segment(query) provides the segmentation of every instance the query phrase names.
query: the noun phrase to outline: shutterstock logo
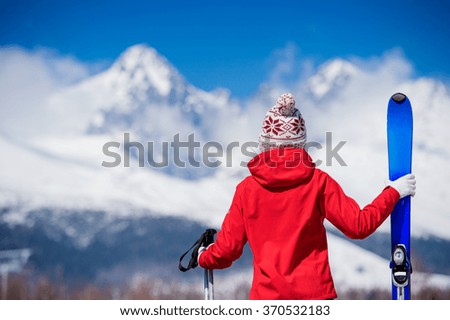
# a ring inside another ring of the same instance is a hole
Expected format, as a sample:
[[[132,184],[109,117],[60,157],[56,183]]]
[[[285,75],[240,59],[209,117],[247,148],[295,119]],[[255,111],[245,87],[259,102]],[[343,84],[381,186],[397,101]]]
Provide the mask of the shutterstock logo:
[[[258,143],[254,141],[240,142],[234,141],[224,145],[216,141],[201,142],[196,140],[194,132],[190,134],[183,140],[179,133],[175,134],[171,140],[159,142],[149,141],[145,143],[131,140],[130,133],[123,133],[123,142],[113,141],[109,141],[104,144],[102,149],[103,153],[108,159],[103,161],[101,165],[107,168],[112,168],[121,166],[126,167],[131,167],[131,158],[137,159],[137,167],[147,167],[162,168],[170,166],[175,166],[179,168],[185,168],[189,167],[196,168],[204,167],[211,168],[216,168],[220,166],[231,167],[235,165],[236,159],[240,159],[238,165],[242,167],[246,167],[249,161],[260,153]],[[306,143],[304,149],[309,152],[315,149],[319,150],[325,148],[325,162],[321,159],[315,160],[315,165],[319,166],[325,163],[326,166],[331,166],[335,162],[341,166],[348,166],[339,153],[347,141],[340,141],[334,146],[331,132],[326,132],[325,146],[318,142],[311,141]]]

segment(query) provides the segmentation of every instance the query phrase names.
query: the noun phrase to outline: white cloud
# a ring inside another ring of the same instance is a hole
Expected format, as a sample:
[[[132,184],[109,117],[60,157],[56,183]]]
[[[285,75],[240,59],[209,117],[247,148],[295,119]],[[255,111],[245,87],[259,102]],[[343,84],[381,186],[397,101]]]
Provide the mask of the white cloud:
[[[60,120],[49,106],[48,101],[49,97],[59,90],[83,79],[90,75],[90,66],[79,62],[72,57],[62,56],[51,50],[42,48],[33,51],[29,51],[19,47],[0,47],[0,126],[3,133],[14,136],[25,137],[49,130]]]

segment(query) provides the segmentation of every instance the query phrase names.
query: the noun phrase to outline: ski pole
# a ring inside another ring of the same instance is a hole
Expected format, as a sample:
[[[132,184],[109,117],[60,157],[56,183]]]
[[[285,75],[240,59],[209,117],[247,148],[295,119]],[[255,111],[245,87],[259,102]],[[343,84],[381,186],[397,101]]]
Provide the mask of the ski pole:
[[[214,281],[213,270],[208,270],[209,276],[209,283],[208,285],[210,289],[209,290],[210,296],[210,300],[214,300]]]
[[[204,272],[204,290],[205,300],[214,300],[214,279],[213,270],[205,269]],[[205,237],[205,246],[208,246],[214,242],[214,233],[216,232],[209,232]]]
[[[214,300],[214,283],[213,272],[212,270],[204,269],[204,296],[205,300]]]
[[[180,271],[185,272],[198,266],[198,251],[200,247],[206,247],[214,242],[214,235],[216,234],[216,230],[212,229],[207,229],[195,243],[180,257],[178,267]],[[204,290],[205,300],[214,300],[214,276],[212,270],[204,269]],[[192,250],[191,258],[187,266],[182,266],[182,259]]]

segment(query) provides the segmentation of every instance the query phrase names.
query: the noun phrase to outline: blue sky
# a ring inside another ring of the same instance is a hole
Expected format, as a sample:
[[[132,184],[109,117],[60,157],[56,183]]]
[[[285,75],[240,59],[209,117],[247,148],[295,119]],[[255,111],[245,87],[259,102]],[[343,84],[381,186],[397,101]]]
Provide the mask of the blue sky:
[[[68,1],[58,0],[28,1],[0,0],[0,46],[17,45],[30,49],[42,47],[51,48],[63,55],[71,55],[83,62],[108,66],[128,46],[138,43],[145,43],[155,48],[171,62],[190,82],[199,87],[208,90],[218,87],[229,88],[234,96],[243,97],[250,96],[269,75],[276,51],[291,45],[296,49],[296,59],[308,59],[316,64],[337,57],[349,58],[355,56],[365,58],[381,55],[388,50],[399,48],[414,67],[417,76],[430,76],[441,79],[448,83],[450,78],[450,25],[447,18],[450,13],[450,1],[427,0],[423,1],[331,1],[289,1],[283,0],[268,2],[220,1],[147,1],[143,0],[119,1]]]

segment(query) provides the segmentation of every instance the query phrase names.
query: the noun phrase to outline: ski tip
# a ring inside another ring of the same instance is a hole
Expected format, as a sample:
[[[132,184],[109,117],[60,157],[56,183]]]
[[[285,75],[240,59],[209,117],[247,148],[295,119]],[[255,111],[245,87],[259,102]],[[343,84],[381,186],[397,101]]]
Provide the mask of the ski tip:
[[[402,93],[396,93],[391,97],[395,102],[399,103],[403,102],[406,98],[406,97],[407,96]]]

